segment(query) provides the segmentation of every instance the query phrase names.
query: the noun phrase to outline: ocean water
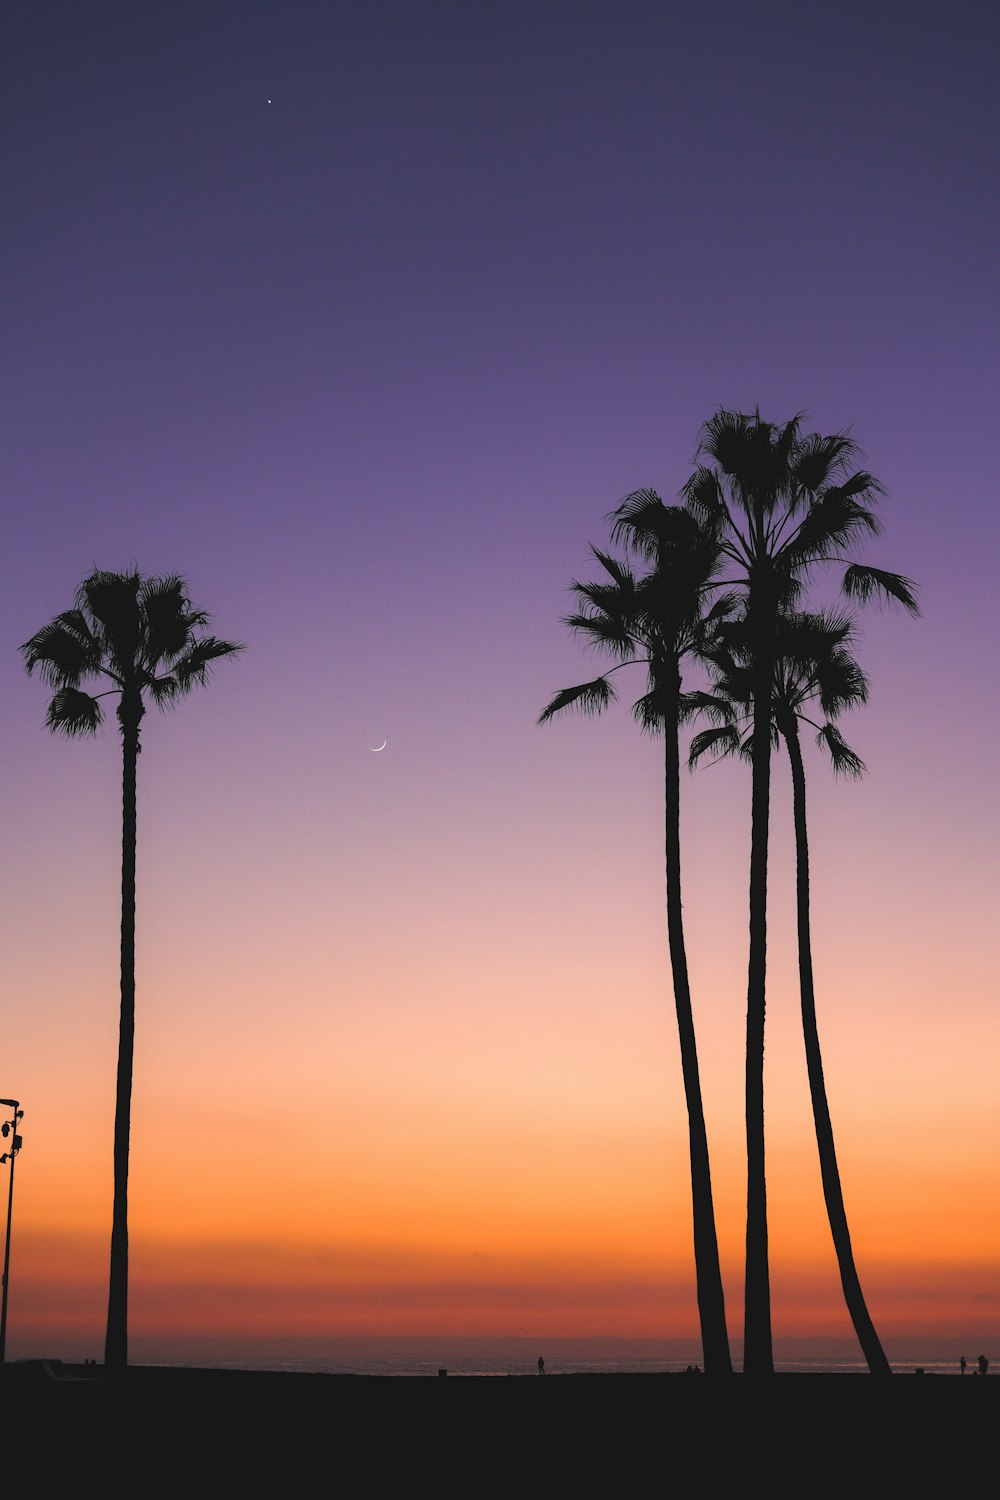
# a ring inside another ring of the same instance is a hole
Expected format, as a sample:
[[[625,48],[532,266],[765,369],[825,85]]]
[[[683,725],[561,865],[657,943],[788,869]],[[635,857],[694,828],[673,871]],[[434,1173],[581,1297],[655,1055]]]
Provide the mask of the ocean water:
[[[365,1356],[359,1352],[352,1357],[338,1356],[330,1358],[304,1357],[200,1358],[152,1358],[135,1362],[169,1366],[384,1377],[438,1377],[443,1370],[450,1376],[479,1377],[538,1377],[537,1355],[533,1361],[520,1356],[446,1353],[439,1357],[411,1354]],[[649,1357],[591,1356],[550,1357],[543,1353],[546,1375],[653,1375],[686,1372],[695,1361]],[[819,1359],[774,1360],[777,1374],[868,1374],[863,1359]],[[958,1361],[927,1361],[918,1366],[909,1361],[891,1362],[894,1373],[913,1375],[918,1369],[927,1375],[960,1375]],[[976,1365],[973,1359],[967,1372],[971,1375]]]
[[[465,1377],[536,1377],[538,1356],[543,1356],[547,1375],[680,1374],[703,1361],[699,1338],[606,1337],[409,1335],[389,1336],[197,1336],[172,1339],[135,1334],[129,1340],[129,1362],[136,1365],[391,1377],[436,1377],[439,1370]],[[1000,1378],[1000,1347],[991,1347],[989,1329],[964,1330],[953,1339],[936,1335],[887,1337],[883,1343],[894,1373],[960,1376],[960,1357],[964,1351],[972,1379],[980,1352],[990,1357],[993,1373]],[[778,1374],[867,1374],[867,1368],[853,1337],[775,1337],[775,1367]],[[103,1340],[69,1336],[52,1342],[48,1336],[24,1340],[15,1334],[8,1343],[7,1359],[57,1357],[68,1363],[101,1358]],[[741,1369],[742,1341],[732,1339],[734,1368]]]

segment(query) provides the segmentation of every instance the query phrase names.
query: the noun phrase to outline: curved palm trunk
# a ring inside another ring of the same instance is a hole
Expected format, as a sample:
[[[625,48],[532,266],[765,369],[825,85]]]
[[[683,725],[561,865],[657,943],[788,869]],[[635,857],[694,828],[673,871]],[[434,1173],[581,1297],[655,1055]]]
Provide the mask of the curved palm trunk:
[[[134,1040],[135,986],[135,893],[137,816],[136,805],[136,774],[142,704],[141,700],[122,702],[119,712],[123,745],[122,835],[121,1000],[113,1160],[114,1189],[105,1367],[108,1371],[122,1373],[127,1365],[128,1259],[127,1199]]]
[[[665,725],[665,842],[668,939],[688,1118],[697,1294],[706,1374],[732,1374],[713,1202],[708,1145],[701,1090],[682,920],[679,827],[679,756],[676,708]]]
[[[770,1306],[764,1127],[764,1045],[766,988],[767,876],[769,821],[771,689],[772,672],[771,651],[758,648],[756,654],[752,754],[752,818],[749,905],[749,953],[747,1012],[746,1075],[747,1204],[744,1345],[744,1374],[774,1374]]]
[[[867,1309],[854,1260],[835,1149],[833,1131],[825,1084],[817,1025],[811,952],[809,871],[804,767],[795,717],[779,726],[786,743],[791,767],[796,851],[796,880],[799,969],[802,1019],[809,1083],[820,1163],[823,1191],[846,1304],[871,1373],[889,1376],[892,1372]]]

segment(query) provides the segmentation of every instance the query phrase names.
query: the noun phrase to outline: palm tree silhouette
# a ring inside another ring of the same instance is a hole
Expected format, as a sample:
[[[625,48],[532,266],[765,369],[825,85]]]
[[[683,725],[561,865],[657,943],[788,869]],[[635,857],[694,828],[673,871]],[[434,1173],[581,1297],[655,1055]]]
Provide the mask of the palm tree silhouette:
[[[712,533],[681,507],[668,507],[651,491],[640,491],[629,497],[614,515],[613,537],[652,561],[650,572],[638,579],[629,566],[596,549],[591,549],[609,581],[571,585],[583,608],[564,621],[575,634],[618,661],[601,678],[558,692],[539,717],[542,724],[570,705],[585,713],[598,713],[617,696],[609,674],[633,664],[646,665],[648,689],[632,709],[643,730],[665,737],[665,849],[668,940],[688,1119],[697,1292],[706,1373],[732,1373],[713,1203],[708,1145],[701,1090],[682,918],[679,825],[679,728],[700,703],[700,695],[681,692],[682,659],[701,649],[715,621],[725,614],[728,604],[721,600],[707,619],[703,614],[704,592],[714,575],[719,557]]]
[[[805,775],[799,731],[800,720],[816,730],[816,741],[829,752],[834,772],[860,778],[866,768],[860,758],[846,743],[832,720],[868,699],[868,683],[853,655],[853,623],[847,616],[819,613],[784,616],[778,623],[774,677],[772,740],[776,733],[785,742],[791,767],[796,858],[797,931],[801,1011],[808,1078],[825,1202],[846,1304],[872,1374],[888,1375],[892,1373],[866,1304],[855,1263],[836,1153],[817,1024],[811,941],[809,857]],[[720,726],[700,733],[691,742],[689,761],[692,765],[710,751],[752,758],[752,687],[750,665],[739,641],[740,624],[727,625],[712,657],[719,697],[703,705]],[[815,703],[826,718],[819,725],[808,714]]]
[[[752,684],[752,785],[746,1083],[747,1199],[744,1345],[744,1373],[773,1374],[765,1169],[763,1069],[766,996],[767,881],[772,703],[777,621],[797,605],[807,577],[818,565],[843,565],[842,590],[862,605],[871,600],[895,601],[916,613],[913,586],[907,578],[849,560],[846,551],[881,531],[875,508],[882,487],[868,471],[848,472],[860,450],[846,434],[801,434],[801,415],[779,427],[754,414],[720,410],[703,426],[698,454],[711,462],[699,464],[682,491],[693,515],[721,535],[720,550],[735,572],[725,583],[742,591]]]
[[[122,1372],[127,1364],[128,1255],[127,1197],[135,1006],[136,772],[146,694],[161,710],[206,680],[213,661],[238,654],[243,646],[198,633],[209,623],[206,612],[192,607],[183,580],[175,576],[144,578],[137,570],[125,575],[96,570],[79,586],[73,608],[57,616],[21,647],[28,675],[36,670],[54,691],[45,719],[49,730],[72,737],[95,734],[105,715],[100,699],[115,696],[123,750],[121,960],[121,1000],[114,1139],[114,1192],[105,1363],[108,1371]],[[103,691],[91,695],[80,685],[93,679],[109,684]]]

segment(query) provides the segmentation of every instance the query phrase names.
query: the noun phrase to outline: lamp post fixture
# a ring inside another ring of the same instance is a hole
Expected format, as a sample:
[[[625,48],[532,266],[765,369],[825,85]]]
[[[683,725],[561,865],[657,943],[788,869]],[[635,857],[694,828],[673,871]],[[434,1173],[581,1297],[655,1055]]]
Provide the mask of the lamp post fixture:
[[[0,1365],[4,1364],[5,1358],[9,1268],[15,1157],[22,1145],[22,1138],[17,1132],[18,1123],[24,1112],[19,1106],[19,1101],[10,1099],[0,1099],[0,1106],[13,1110],[12,1117],[0,1125],[0,1135],[11,1140],[10,1148],[0,1156],[0,1164],[9,1161],[10,1166],[5,1245],[2,1285],[2,1304],[0,1308]]]

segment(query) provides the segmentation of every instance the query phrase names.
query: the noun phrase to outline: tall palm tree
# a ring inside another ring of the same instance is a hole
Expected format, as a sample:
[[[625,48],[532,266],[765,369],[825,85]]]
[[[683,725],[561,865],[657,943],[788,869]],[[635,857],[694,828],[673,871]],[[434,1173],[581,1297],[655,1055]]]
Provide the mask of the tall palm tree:
[[[846,1304],[871,1374],[892,1374],[867,1306],[856,1267],[840,1177],[818,1032],[811,944],[809,860],[805,776],[799,732],[800,720],[815,729],[817,742],[829,752],[834,773],[860,777],[866,768],[858,755],[847,745],[832,720],[848,709],[867,702],[868,684],[852,653],[853,624],[846,616],[820,613],[786,616],[778,624],[774,675],[772,740],[776,733],[785,743],[791,768],[796,856],[797,931],[801,1013],[808,1077],[824,1197]],[[744,729],[752,715],[751,666],[739,648],[739,625],[727,630],[728,641],[713,654],[716,682],[721,696],[702,705],[720,724],[693,738],[689,758],[692,765],[708,752],[741,754],[752,760],[752,730]],[[826,718],[820,725],[809,716],[815,703]]]
[[[666,507],[652,491],[641,491],[629,497],[614,515],[614,535],[653,559],[648,574],[637,578],[629,566],[594,548],[592,553],[608,577],[601,583],[572,584],[582,609],[565,620],[571,630],[592,646],[618,660],[602,677],[559,692],[541,713],[540,724],[571,705],[586,713],[598,713],[617,696],[609,675],[628,665],[643,664],[647,673],[647,691],[634,705],[634,714],[645,731],[663,735],[665,748],[665,839],[667,930],[688,1117],[697,1293],[706,1373],[732,1373],[712,1195],[708,1144],[700,1082],[682,918],[679,825],[679,727],[696,708],[698,697],[681,691],[682,659],[698,650],[713,622],[703,616],[704,589],[715,573],[718,555],[713,536],[681,507]],[[716,605],[715,619],[725,613],[725,601]]]
[[[137,570],[125,575],[96,570],[79,587],[73,608],[57,616],[21,647],[28,675],[36,670],[54,691],[45,720],[49,730],[72,737],[95,734],[105,715],[101,699],[114,696],[123,749],[120,1016],[114,1144],[114,1192],[105,1363],[108,1371],[122,1372],[127,1364],[128,1255],[127,1198],[135,1004],[136,772],[146,695],[161,709],[206,681],[211,663],[237,654],[243,646],[200,633],[208,623],[208,614],[190,604],[184,581],[176,576],[144,578]],[[101,692],[88,693],[82,683],[107,684]]]
[[[881,529],[875,509],[882,488],[870,472],[850,469],[860,450],[846,434],[802,434],[800,415],[780,427],[765,421],[759,415],[720,410],[702,428],[698,455],[708,461],[698,465],[682,491],[693,515],[721,535],[720,550],[734,571],[725,583],[742,591],[753,686],[752,785],[746,1081],[747,1190],[744,1373],[773,1374],[765,1169],[763,1072],[766,997],[767,886],[772,700],[777,620],[795,607],[810,573],[821,565],[843,566],[842,590],[861,604],[874,600],[894,601],[916,613],[913,585],[904,577],[854,561],[846,554]]]

